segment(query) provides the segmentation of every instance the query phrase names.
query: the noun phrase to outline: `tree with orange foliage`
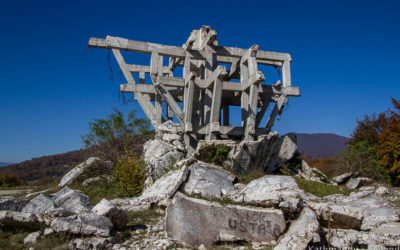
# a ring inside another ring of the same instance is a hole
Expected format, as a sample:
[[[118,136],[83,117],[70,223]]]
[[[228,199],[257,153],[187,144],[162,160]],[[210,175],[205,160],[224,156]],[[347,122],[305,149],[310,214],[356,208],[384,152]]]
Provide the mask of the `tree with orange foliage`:
[[[400,185],[400,102],[392,98],[394,110],[388,110],[377,115],[374,114],[370,116],[366,115],[362,121],[358,119],[357,126],[351,135],[351,139],[347,142],[348,146],[344,158],[348,165],[355,171],[362,175],[381,180],[390,179],[393,185]]]
[[[387,119],[387,123],[385,127],[378,136],[378,145],[377,154],[379,159],[378,162],[389,174],[394,185],[400,185],[400,101],[396,101],[393,97],[392,102],[395,109],[396,110],[390,111],[390,115]]]

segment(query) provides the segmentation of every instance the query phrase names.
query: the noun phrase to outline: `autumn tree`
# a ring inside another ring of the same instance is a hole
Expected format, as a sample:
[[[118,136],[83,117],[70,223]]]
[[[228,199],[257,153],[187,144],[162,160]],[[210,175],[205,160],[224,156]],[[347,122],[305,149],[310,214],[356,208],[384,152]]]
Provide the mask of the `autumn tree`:
[[[348,148],[344,155],[344,158],[353,171],[357,171],[361,175],[383,180],[389,178],[394,185],[400,185],[400,102],[392,98],[394,110],[388,110],[377,115],[374,114],[370,116],[366,115],[363,120],[357,120],[357,126],[351,135],[351,139],[347,142]]]
[[[378,142],[379,142],[377,151],[378,159],[379,157],[378,163],[382,166],[384,170],[388,172],[391,178],[393,184],[400,185],[400,102],[392,98],[392,102],[395,110],[390,111],[390,115],[387,119],[387,122],[385,127],[378,136]]]

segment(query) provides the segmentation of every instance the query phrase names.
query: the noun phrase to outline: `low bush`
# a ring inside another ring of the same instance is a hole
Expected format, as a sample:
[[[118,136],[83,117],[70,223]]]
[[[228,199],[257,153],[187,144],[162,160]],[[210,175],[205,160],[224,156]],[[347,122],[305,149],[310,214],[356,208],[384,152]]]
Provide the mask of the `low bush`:
[[[300,189],[301,189],[316,196],[321,197],[334,194],[338,194],[349,195],[352,191],[344,187],[331,185],[318,182],[314,181],[311,181],[300,178],[295,177],[295,179]]]
[[[199,158],[200,160],[208,163],[212,163],[218,165],[222,165],[225,161],[230,150],[230,148],[226,146],[222,145],[209,145],[200,149],[199,154]]]
[[[3,187],[13,187],[21,185],[22,182],[21,181],[16,175],[5,173],[1,173],[0,176],[0,186]]]
[[[120,157],[113,171],[113,179],[114,183],[118,186],[120,190],[122,195],[127,196],[137,196],[141,194],[143,187],[145,179],[145,165],[143,161],[138,158],[135,154],[128,152],[127,151],[126,155]]]

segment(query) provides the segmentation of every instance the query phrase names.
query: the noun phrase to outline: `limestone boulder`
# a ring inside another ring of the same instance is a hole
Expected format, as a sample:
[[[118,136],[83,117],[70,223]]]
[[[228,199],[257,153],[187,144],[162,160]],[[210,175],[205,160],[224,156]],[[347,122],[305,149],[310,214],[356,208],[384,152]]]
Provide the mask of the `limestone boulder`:
[[[90,201],[90,200],[87,196],[83,194],[78,191],[70,189],[69,187],[64,188],[58,192],[52,195],[55,205],[64,209],[71,212],[76,213],[88,212],[90,211],[92,207]]]
[[[167,208],[166,221],[166,230],[169,236],[175,240],[185,242],[193,246],[198,246],[202,244],[209,246],[216,242],[235,241],[242,240],[256,242],[271,242],[276,240],[283,232],[286,226],[282,211],[278,209],[264,208],[259,208],[231,205],[222,205],[218,203],[187,197],[181,193],[177,193],[174,198],[172,204]]]
[[[188,177],[186,181],[182,186],[181,190],[188,195],[200,195],[204,197],[214,197],[218,198],[225,195],[229,195],[235,192],[236,188],[234,187],[234,183],[237,177],[227,171],[221,168],[202,162],[198,162],[200,163],[192,164],[189,168],[189,173]]]
[[[86,179],[86,180],[82,182],[82,186],[88,186],[92,183],[100,181],[104,181],[108,183],[111,183],[112,181],[112,176],[110,175],[105,174],[105,175],[98,176]]]
[[[137,197],[125,199],[115,199],[111,201],[113,203],[119,206],[123,209],[129,211],[137,211],[149,209],[151,205],[168,206],[170,202],[170,198],[175,194],[182,184],[186,179],[188,174],[188,169],[185,165],[182,168],[177,170],[171,171],[158,179],[148,188],[144,191],[140,197]]]
[[[182,142],[183,140],[183,135],[179,134],[171,134],[165,133],[162,138],[163,140],[163,141],[167,142],[180,141]]]
[[[23,209],[29,201],[30,200],[24,200],[6,199],[0,199],[0,210],[5,210],[19,212]]]
[[[91,238],[75,239],[71,241],[69,245],[69,249],[74,250],[87,250],[91,249],[95,250],[100,249],[107,249],[108,244],[109,246],[110,241],[108,238],[94,237]]]
[[[26,244],[36,243],[37,240],[41,234],[41,232],[39,231],[35,232],[29,234],[25,237],[23,241],[25,245]]]
[[[288,231],[279,239],[278,244],[274,249],[276,250],[297,249],[306,249],[310,243],[319,243],[321,240],[320,235],[321,229],[317,217],[314,212],[310,209],[306,207],[302,211],[298,219],[291,223]]]
[[[342,174],[333,178],[332,177],[332,181],[333,181],[338,184],[343,184],[352,177],[352,173],[351,172],[347,172],[347,173]]]
[[[144,160],[146,164],[146,175],[151,176],[156,179],[171,168],[175,162],[182,158],[184,155],[180,152],[174,149],[173,145],[161,140],[156,139],[147,141],[144,145]]]
[[[346,187],[349,189],[355,189],[367,184],[369,184],[373,181],[369,178],[363,177],[359,177],[357,178],[350,178],[346,183]]]
[[[400,232],[399,223],[389,223],[392,225],[385,224],[381,226],[377,229],[369,231],[358,231],[350,229],[326,229],[326,239],[329,245],[336,248],[341,249],[350,249],[361,246],[365,248],[372,249],[381,249],[392,248],[394,249],[400,245]]]
[[[41,219],[34,215],[35,214],[19,212],[2,210],[1,212],[0,210],[0,223],[3,225],[7,225],[19,227],[34,227],[38,225],[39,222],[40,224]]]
[[[80,175],[84,172],[84,170],[97,162],[101,161],[101,159],[97,157],[90,157],[85,161],[75,167],[64,175],[61,179],[59,185],[59,187],[62,187],[66,185],[71,183],[74,180]]]
[[[102,199],[94,208],[93,206],[92,212],[96,213],[96,214],[104,216],[110,219],[113,224],[115,228],[119,228],[120,229],[126,226],[128,221],[128,216],[126,212],[112,203],[106,199]]]
[[[312,168],[308,165],[306,161],[302,160],[301,162],[301,166],[298,170],[297,168],[298,174],[299,176],[307,180],[320,182],[324,183],[328,183],[329,182],[327,176],[317,169],[316,168]]]
[[[389,192],[387,188],[383,186],[381,186],[377,188],[375,192],[380,195],[383,195],[388,193]]]
[[[238,190],[230,196],[233,201],[250,205],[263,206],[278,206],[287,211],[293,212],[300,211],[304,203],[309,201],[311,199],[318,199],[314,196],[306,193],[299,188],[294,178],[290,176],[268,175],[252,181],[248,184]]]
[[[31,200],[21,211],[25,213],[40,214],[45,214],[46,211],[51,210],[55,208],[55,204],[51,197],[43,194],[41,194]]]
[[[280,167],[289,160],[293,158],[297,152],[297,140],[295,134],[290,134],[280,137],[276,131],[263,136],[260,136],[257,141],[242,141],[231,150],[228,155],[228,158],[225,164],[231,167],[235,172],[244,173],[250,172],[256,169],[263,170],[269,173],[275,172]]]
[[[74,234],[87,235],[94,235],[104,237],[108,237],[113,226],[111,222],[107,217],[93,213],[83,213],[78,215],[66,217],[62,217],[56,218],[51,222],[51,228],[56,232],[66,232]]]
[[[386,202],[382,197],[372,190],[370,191],[353,192],[348,196],[338,195],[334,195],[326,197],[322,200],[318,201],[311,201],[307,204],[314,210],[322,224],[331,228],[365,230],[370,230],[379,226],[384,223],[398,221],[399,219],[396,209]]]
[[[161,132],[171,134],[179,134],[183,133],[183,129],[181,125],[177,124],[170,120],[167,120],[167,121],[158,126],[158,128]]]

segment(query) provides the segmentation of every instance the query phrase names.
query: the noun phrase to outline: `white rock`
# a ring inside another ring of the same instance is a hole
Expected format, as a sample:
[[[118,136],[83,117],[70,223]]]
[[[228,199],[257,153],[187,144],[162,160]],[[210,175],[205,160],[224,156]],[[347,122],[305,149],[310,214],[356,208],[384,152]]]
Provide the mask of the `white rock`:
[[[115,228],[119,228],[120,229],[126,226],[128,221],[128,216],[126,212],[112,203],[106,199],[102,199],[94,208],[93,206],[92,212],[93,212],[99,215],[105,216],[110,219],[113,224]]]
[[[396,225],[395,228],[387,229],[381,228],[383,229],[375,231],[371,230],[370,232],[351,230],[353,229],[327,229],[326,239],[331,246],[341,249],[348,249],[361,246],[366,246],[370,249],[381,249],[398,247],[400,244],[400,230],[399,225]],[[395,230],[393,234],[393,229]]]
[[[15,226],[26,226],[35,225],[42,219],[30,213],[17,212],[13,211],[9,211],[3,210],[4,211],[0,211],[0,223]]]
[[[31,200],[22,210],[22,212],[26,213],[39,214],[45,214],[46,211],[51,210],[55,208],[55,204],[53,200],[49,196],[42,194],[40,194],[40,195]]]
[[[105,238],[95,237],[91,237],[93,238],[76,239],[72,240],[69,245],[69,249],[78,250],[83,250],[94,249],[92,250],[99,249],[105,249],[107,248],[107,244],[109,244],[109,239]]]
[[[44,231],[43,235],[46,236],[53,234],[54,234],[54,230],[52,228],[48,227],[44,230]]]
[[[170,198],[175,194],[182,184],[186,179],[188,174],[188,170],[186,166],[185,166],[180,169],[170,172],[156,180],[154,184],[144,191],[140,197],[136,197],[127,199],[115,199],[110,202],[120,206],[125,210],[130,211],[138,211],[149,208],[153,204],[161,206],[166,206],[170,203]]]
[[[277,239],[284,230],[286,226],[283,214],[281,210],[277,209],[248,207],[242,206],[224,205],[199,199],[189,198],[181,193],[177,193],[174,198],[172,204],[167,208],[166,223],[166,229],[169,236],[178,241],[183,241],[192,245],[198,245],[203,244],[208,246],[219,241],[234,241],[238,240],[255,241],[264,241],[268,242]]]
[[[171,134],[165,133],[162,138],[163,140],[167,142],[171,142],[176,140],[179,141],[183,141],[183,136],[181,135],[175,134]]]
[[[363,191],[359,192],[352,192],[349,196],[337,195],[327,196],[321,201],[312,201],[307,203],[315,212],[319,218],[321,223],[323,223],[331,228],[336,228],[369,230],[375,228],[384,223],[389,222],[395,222],[399,220],[397,213],[395,208],[386,203],[382,197],[372,191]]]
[[[198,163],[194,164],[189,167],[189,175],[186,181],[182,186],[182,190],[185,194],[190,195],[194,194],[209,198],[213,197],[218,198],[224,195],[229,195],[236,191],[236,189],[232,183],[236,180],[236,176],[221,168],[202,162]]]
[[[170,168],[171,168],[176,161],[183,157],[182,153],[175,150],[172,145],[164,141],[155,139],[156,140],[150,140],[145,143],[143,147],[144,149],[144,160],[146,164],[146,173],[149,177],[151,175],[155,180],[162,174]]]
[[[38,238],[41,234],[41,232],[39,231],[35,232],[34,232],[27,235],[24,239],[24,244],[27,244],[36,243],[36,242]]]
[[[302,204],[310,199],[317,199],[313,196],[305,193],[304,191],[300,190],[294,178],[290,176],[268,175],[252,181],[248,184],[230,196],[232,200],[239,203],[243,203],[251,205],[270,206],[275,206],[277,205],[283,209],[294,212],[301,208]]]
[[[375,192],[380,195],[383,195],[388,193],[388,189],[386,187],[380,186],[381,187],[377,188]]]
[[[74,234],[89,235],[93,235],[105,237],[109,237],[112,226],[113,226],[111,222],[107,217],[95,214],[96,213],[84,213],[77,216],[63,217],[55,218],[51,223],[51,227],[54,231],[59,232],[68,232]]]
[[[67,187],[64,188],[58,192],[52,195],[54,200],[54,202],[57,207],[61,207],[68,211],[75,213],[89,212],[91,210],[92,206],[91,207],[90,199],[85,195],[75,190],[73,190]]]
[[[357,178],[350,178],[346,183],[346,187],[350,189],[355,189],[362,186],[363,185],[368,184],[372,182],[371,179],[364,177],[361,177]]]
[[[308,165],[306,161],[302,160],[301,168],[299,169],[299,173],[297,174],[301,175],[299,176],[307,180],[320,182],[325,183],[329,182],[327,176],[317,169],[316,168],[312,168]]]
[[[297,151],[296,136],[295,134],[290,134],[280,137],[277,132],[274,132],[264,136],[260,136],[257,141],[242,141],[234,147],[229,153],[225,164],[231,167],[235,172],[246,173],[250,172],[256,169],[261,170],[265,170],[270,173],[274,172],[276,170],[282,165],[294,157]]]
[[[181,125],[177,124],[170,120],[167,120],[167,121],[158,126],[158,129],[163,132],[166,133],[174,134],[183,133],[183,129],[182,129]]]
[[[333,178],[331,179],[338,184],[342,184],[347,181],[351,176],[352,178],[352,173],[350,172],[346,172],[348,173],[345,173],[341,175],[337,176]]]
[[[23,200],[5,199],[0,199],[0,210],[7,210],[12,211],[19,212],[25,207],[28,202],[29,204],[29,200]]]
[[[297,249],[306,249],[310,242],[316,243],[321,241],[319,233],[320,233],[320,226],[316,216],[314,212],[310,209],[306,207],[302,211],[298,219],[292,223],[288,231],[279,239],[278,244],[274,249],[276,250]]]
[[[66,185],[71,183],[74,180],[80,175],[83,173],[86,168],[99,161],[101,161],[101,159],[97,157],[90,157],[84,162],[83,162],[75,167],[63,176],[59,184],[59,187],[62,187]]]
[[[112,176],[108,175],[105,174],[105,175],[98,176],[87,179],[86,180],[82,182],[82,186],[87,186],[92,183],[95,182],[99,181],[104,180],[109,183],[112,181]]]

